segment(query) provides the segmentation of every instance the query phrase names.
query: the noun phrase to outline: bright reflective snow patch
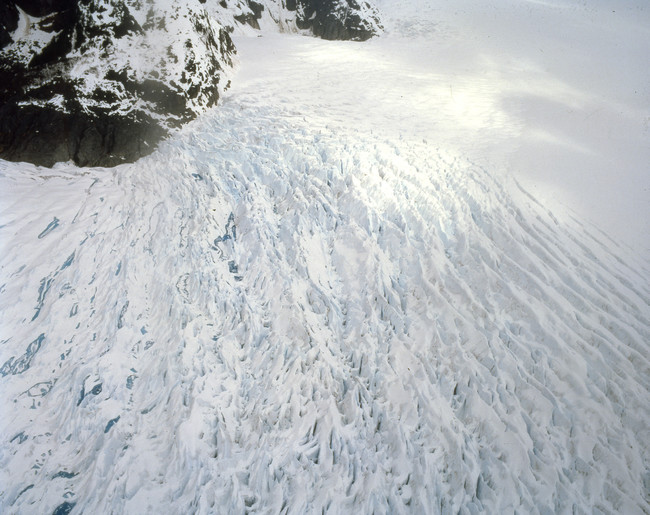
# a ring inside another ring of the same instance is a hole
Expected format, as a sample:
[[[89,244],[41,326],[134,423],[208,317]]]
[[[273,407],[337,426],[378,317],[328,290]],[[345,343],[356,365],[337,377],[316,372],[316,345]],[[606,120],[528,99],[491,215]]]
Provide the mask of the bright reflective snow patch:
[[[650,6],[640,0],[577,2],[558,0],[552,2],[511,0],[484,3],[476,0],[377,0],[385,15],[389,38],[374,43],[396,49],[394,42],[402,40],[410,50],[394,54],[392,73],[398,76],[405,62],[422,71],[436,74],[442,82],[431,97],[440,122],[434,141],[446,148],[451,146],[490,169],[512,174],[557,214],[569,210],[582,220],[589,220],[638,251],[650,252],[650,68],[646,64],[650,51]],[[467,83],[473,91],[457,105],[457,112],[446,110],[444,100]]]

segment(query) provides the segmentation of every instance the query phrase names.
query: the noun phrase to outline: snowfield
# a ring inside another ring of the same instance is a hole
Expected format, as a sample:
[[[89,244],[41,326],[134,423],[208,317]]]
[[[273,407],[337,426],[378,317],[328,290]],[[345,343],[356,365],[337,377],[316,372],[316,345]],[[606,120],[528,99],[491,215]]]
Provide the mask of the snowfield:
[[[635,142],[647,143],[650,136],[638,121],[648,113],[648,83],[619,116],[609,111],[618,90],[561,88],[556,74],[533,67],[524,80],[518,67],[506,73],[500,64],[523,49],[513,44],[511,55],[464,34],[472,2],[385,2],[386,36],[366,43],[330,42],[294,35],[237,36],[240,66],[223,104],[190,124],[139,162],[105,170],[60,164],[51,169],[0,161],[0,505],[1,513],[537,513],[647,513],[650,509],[650,269],[647,253],[647,198],[627,183],[648,185],[648,146],[635,147],[619,164],[620,188],[637,199],[631,208],[624,195],[614,207],[610,227],[633,227],[608,237],[591,206],[609,186],[608,178],[570,212],[565,199],[581,194],[557,173],[580,162],[582,178],[629,151],[606,138],[587,135],[573,116],[538,119],[528,111],[546,102],[541,95],[574,102],[577,110],[603,105],[593,124],[613,120]],[[508,23],[541,24],[567,15],[559,2],[512,2]],[[602,23],[611,12],[604,1],[587,13],[572,9],[573,16]],[[627,6],[625,35],[646,34],[633,23],[649,13]],[[494,49],[495,65],[476,65],[472,53]],[[535,89],[539,101],[521,101],[522,89]],[[568,141],[534,140],[542,131]],[[604,154],[607,159],[574,149],[573,144]],[[630,36],[633,49],[649,44]]]

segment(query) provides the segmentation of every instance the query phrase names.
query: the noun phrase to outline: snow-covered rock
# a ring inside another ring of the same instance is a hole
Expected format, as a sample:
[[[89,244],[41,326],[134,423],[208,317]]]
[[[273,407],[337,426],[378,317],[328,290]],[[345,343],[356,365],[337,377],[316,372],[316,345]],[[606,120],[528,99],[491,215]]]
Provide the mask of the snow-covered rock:
[[[150,152],[170,128],[178,126],[216,103],[224,86],[224,69],[230,66],[233,47],[227,31],[212,19],[198,0],[186,2],[125,0],[92,0],[88,2],[67,2],[56,7],[20,2],[4,7],[10,15],[2,37],[3,41],[11,40],[2,48],[0,130],[0,150],[5,159],[25,160],[44,165],[71,159],[80,165],[111,165],[133,160]]]
[[[229,35],[236,26],[272,26],[282,30],[311,29],[314,34],[329,39],[366,39],[379,30],[377,11],[366,2],[344,1],[287,3],[276,0],[217,1],[195,0],[176,2],[165,0],[91,0],[87,2],[69,1],[58,3],[20,0],[3,4],[0,31],[0,156],[10,160],[23,160],[48,166],[60,161],[72,160],[80,166],[96,165],[111,166],[147,155],[169,131],[216,104],[221,92],[228,84],[227,75],[235,50]]]
[[[330,40],[367,40],[380,31],[382,27],[377,9],[366,0],[289,0],[287,4],[288,8],[295,8],[297,12],[297,26],[302,29],[311,29],[315,35]]]
[[[221,23],[227,26],[233,26],[237,32],[245,31],[246,27],[258,30],[276,32],[305,32],[327,40],[347,40],[364,41],[382,32],[383,26],[379,11],[374,4],[366,0],[224,0],[217,2],[213,0],[206,0],[206,8]]]

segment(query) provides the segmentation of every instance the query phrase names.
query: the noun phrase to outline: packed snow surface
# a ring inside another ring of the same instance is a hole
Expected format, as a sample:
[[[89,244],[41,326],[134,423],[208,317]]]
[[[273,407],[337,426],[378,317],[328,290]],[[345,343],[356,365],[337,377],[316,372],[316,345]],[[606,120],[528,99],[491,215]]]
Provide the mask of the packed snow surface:
[[[455,9],[475,7],[470,3],[395,2],[394,12],[393,19],[385,37],[364,44],[328,42],[292,35],[237,38],[241,65],[223,105],[198,119],[139,162],[110,169],[78,168],[65,164],[49,169],[0,161],[0,439],[0,512],[5,513],[313,513],[322,511],[358,513],[513,513],[647,513],[650,509],[650,278],[647,256],[594,227],[587,209],[570,214],[535,190],[534,176],[568,163],[544,145],[562,146],[566,134],[549,130],[558,122],[551,112],[535,129],[535,116],[502,110],[504,93],[517,106],[540,107],[556,92],[579,108],[593,101],[591,90],[551,89],[552,73],[531,67],[502,77],[478,31],[468,37]],[[515,3],[497,11],[514,29],[563,18],[559,2]],[[613,159],[624,150],[583,132],[569,119],[563,128]],[[639,173],[646,148],[619,163],[623,191]],[[601,122],[611,117],[638,142],[647,142],[648,133],[635,129],[627,115],[593,114]],[[597,3],[593,10],[569,9],[575,19],[598,20],[611,14]],[[620,37],[644,33],[629,7]],[[512,170],[512,163],[527,164],[526,148],[542,160],[534,170]],[[466,60],[474,36],[488,61]],[[534,87],[539,99],[527,104],[512,92]],[[638,240],[647,239],[647,221],[630,220]],[[574,161],[588,175],[595,158]],[[587,143],[567,138],[568,152]],[[548,134],[537,147],[532,142],[539,130]],[[552,179],[551,193],[568,189]]]

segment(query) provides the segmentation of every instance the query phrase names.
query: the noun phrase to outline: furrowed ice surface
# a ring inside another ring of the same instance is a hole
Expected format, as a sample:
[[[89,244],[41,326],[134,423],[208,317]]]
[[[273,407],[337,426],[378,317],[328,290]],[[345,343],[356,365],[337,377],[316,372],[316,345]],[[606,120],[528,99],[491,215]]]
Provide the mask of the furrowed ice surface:
[[[511,198],[486,171],[425,144],[369,139],[361,132],[314,128],[297,116],[264,107],[248,108],[234,99],[143,162],[110,170],[56,168],[50,172],[3,163],[2,260],[2,376],[3,406],[2,511],[52,510],[67,501],[82,511],[215,511],[272,510],[453,511],[464,509],[547,511],[594,507],[631,513],[646,510],[649,366],[645,347],[649,337],[647,271],[629,268],[596,236],[561,225],[531,198]]]
[[[367,56],[402,51],[404,42],[366,46],[267,36],[238,42],[243,66],[224,105],[195,121],[141,162],[109,169],[56,166],[53,170],[0,161],[0,438],[0,511],[4,513],[317,512],[511,513],[596,512],[644,513],[649,510],[650,293],[648,261],[618,246],[601,233],[554,214],[511,181],[443,138],[430,110],[413,117],[432,76],[407,65],[406,101],[400,102],[399,86],[385,87],[385,110],[368,99],[396,75],[370,71]],[[444,124],[459,119],[443,109]]]

